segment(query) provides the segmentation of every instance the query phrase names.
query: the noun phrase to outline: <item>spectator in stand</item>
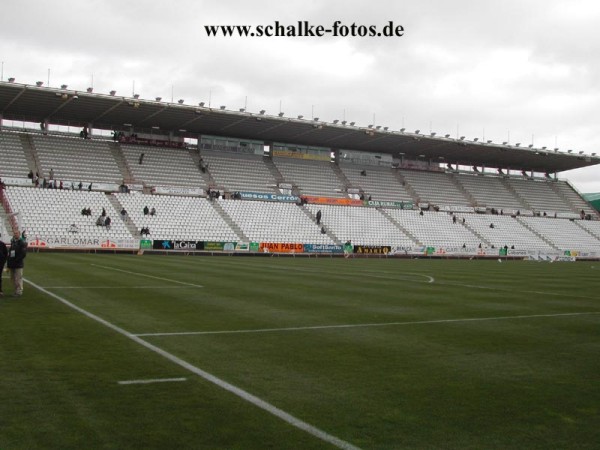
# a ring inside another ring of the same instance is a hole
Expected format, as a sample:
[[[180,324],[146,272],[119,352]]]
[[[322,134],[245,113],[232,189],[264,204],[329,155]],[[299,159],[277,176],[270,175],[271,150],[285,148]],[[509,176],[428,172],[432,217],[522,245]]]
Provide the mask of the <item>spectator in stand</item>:
[[[124,207],[123,209],[122,207],[121,213],[120,213],[123,220],[126,221],[127,219],[127,212]]]
[[[88,186],[88,192],[91,192],[92,190],[92,184],[91,182]]]
[[[321,220],[322,214],[321,210],[318,210],[316,214],[316,224],[319,225]]]
[[[151,216],[155,216],[156,215],[156,211],[155,207],[152,207],[151,211],[150,209],[150,214]]]
[[[49,174],[49,180],[53,180],[54,178],[54,173],[53,168],[51,168]]]
[[[148,215],[149,214],[149,210],[148,206],[145,206],[143,209],[143,213],[144,215]]]
[[[81,192],[83,185],[81,181],[80,180],[78,187]]]
[[[64,188],[63,181],[61,180],[59,185],[59,189],[63,190],[62,189]]]
[[[101,214],[102,217],[106,217],[107,214],[105,209],[103,206]]]
[[[3,242],[1,234],[0,237],[0,297],[4,296],[2,288],[2,275],[4,268],[4,266],[8,257],[8,250],[6,244]]]
[[[142,165],[145,154],[146,153],[141,153],[139,157],[139,165]]]
[[[455,225],[457,222],[457,218],[454,214],[452,220]]]
[[[104,226],[108,228],[109,230],[110,228],[111,222],[111,218],[108,216],[106,216],[104,224]]]
[[[106,219],[102,216],[99,216],[96,221],[96,225],[99,226],[104,226],[105,220]]]
[[[28,178],[33,180],[33,172],[34,171],[30,170],[27,176]]]

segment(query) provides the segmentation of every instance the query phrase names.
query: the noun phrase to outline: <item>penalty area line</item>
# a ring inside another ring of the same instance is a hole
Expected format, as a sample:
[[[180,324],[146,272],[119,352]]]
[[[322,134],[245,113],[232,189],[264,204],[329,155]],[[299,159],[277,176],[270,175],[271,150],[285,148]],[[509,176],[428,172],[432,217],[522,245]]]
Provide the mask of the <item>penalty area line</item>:
[[[510,320],[537,318],[548,318],[570,316],[595,315],[600,314],[600,312],[579,312],[575,313],[565,313],[549,314],[529,315],[507,316],[471,318],[447,319],[420,321],[392,322],[352,324],[313,326],[278,328],[257,329],[235,330],[178,332],[150,333],[137,334],[134,336],[143,337],[177,336],[196,335],[240,334],[249,333],[259,333],[280,332],[337,329],[362,328],[413,325],[421,325],[468,322],[487,321]]]
[[[201,285],[184,282],[167,278],[155,276],[137,272],[129,271],[101,265],[91,264],[91,266],[97,267],[120,272],[139,276],[165,281],[183,285],[196,287],[200,288],[204,287]]]
[[[24,278],[24,281],[41,292],[58,301],[66,306],[99,323],[183,368],[193,373],[270,414],[282,420],[290,425],[338,448],[346,450],[360,450],[359,448],[308,423],[282,410],[260,398],[203,370],[172,354],[150,343],[114,324],[80,307],[60,296],[44,288],[29,280]]]
[[[118,381],[118,385],[122,385],[145,384],[162,383],[173,382],[182,382],[188,379],[184,377],[179,378],[175,378],[155,379],[148,379],[132,380]]]

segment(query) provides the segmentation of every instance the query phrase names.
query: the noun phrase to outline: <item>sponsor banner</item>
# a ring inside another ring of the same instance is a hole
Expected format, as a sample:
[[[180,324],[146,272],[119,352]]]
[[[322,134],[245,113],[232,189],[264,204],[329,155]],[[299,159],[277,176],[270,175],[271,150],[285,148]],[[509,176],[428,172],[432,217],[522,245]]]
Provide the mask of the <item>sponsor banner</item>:
[[[406,209],[413,209],[413,202],[405,202],[385,201],[369,200],[364,201],[364,206],[373,207],[389,208]]]
[[[312,154],[287,150],[273,150],[272,153],[273,156],[290,158],[308,160],[324,161],[329,162],[331,161],[331,156],[328,154],[319,155],[317,154]]]
[[[449,212],[471,213],[475,211],[475,207],[461,206],[445,205],[440,207],[440,211]]]
[[[236,250],[236,242],[218,242],[211,241],[207,242],[204,242],[204,251],[219,251],[232,252]]]
[[[304,253],[325,253],[329,254],[334,253],[343,253],[343,246],[339,245],[321,244],[304,244]]]
[[[243,192],[239,192],[241,199],[246,200],[259,200],[263,201],[286,202],[295,203],[299,201],[299,197],[292,195],[288,195],[269,193]]]
[[[190,241],[174,240],[173,243],[173,250],[203,250],[204,248],[204,242],[202,241]]]
[[[236,251],[247,252],[248,252],[250,248],[250,244],[248,243],[237,243],[236,247],[235,248]]]
[[[398,246],[396,247],[392,247],[391,254],[396,255],[419,255],[424,253],[424,251],[425,247],[420,246],[416,247],[408,246]]]
[[[474,247],[466,247],[459,246],[455,247],[440,247],[435,249],[435,254],[454,255],[472,255],[476,254],[478,249]]]
[[[391,254],[391,246],[376,246],[358,245],[354,245],[354,253],[359,254]]]
[[[554,261],[559,262],[574,262],[576,261],[576,257],[572,256],[559,256],[555,257]]]
[[[259,251],[266,253],[304,253],[304,244],[296,243],[271,243],[261,242],[259,247]]]
[[[18,178],[2,177],[2,180],[5,185],[10,186],[30,186],[34,183],[31,179],[27,178]],[[40,178],[40,182],[41,184],[41,180]]]
[[[126,184],[125,186],[127,187],[129,191],[143,191],[143,185],[139,184]]]
[[[154,240],[153,243],[152,248],[156,250],[173,250],[174,246],[174,241],[170,240]]]
[[[249,250],[252,252],[259,252],[260,250],[260,243],[256,242],[251,242],[249,246]]]
[[[196,196],[200,196],[204,194],[203,190],[199,188],[172,187],[164,186],[156,186],[151,189],[153,194],[163,195]]]
[[[411,160],[405,159],[400,163],[399,167],[406,169],[429,171],[443,172],[445,170],[437,164],[433,163],[433,165],[426,161],[416,160]]]
[[[532,252],[527,250],[522,250],[508,249],[507,254],[509,256],[521,256],[523,257],[532,255]]]
[[[305,196],[300,197],[308,203],[315,204],[343,205],[348,206],[363,206],[365,201],[346,198],[335,198],[327,197]]]
[[[144,239],[142,240],[140,240],[140,249],[152,249],[153,247],[153,242],[152,240]]]
[[[117,249],[138,249],[140,245],[139,240],[135,239],[118,239],[114,240],[91,237],[71,236],[66,236],[40,237],[36,236],[36,238],[28,241],[28,246],[36,248],[89,248],[102,249],[106,248]]]
[[[91,190],[93,191],[110,192],[118,192],[119,190],[119,185],[115,183],[116,184],[104,183],[99,183],[93,182],[91,183],[84,183],[83,186],[84,189],[89,189],[90,184],[91,186]],[[77,188],[79,183],[76,183]]]

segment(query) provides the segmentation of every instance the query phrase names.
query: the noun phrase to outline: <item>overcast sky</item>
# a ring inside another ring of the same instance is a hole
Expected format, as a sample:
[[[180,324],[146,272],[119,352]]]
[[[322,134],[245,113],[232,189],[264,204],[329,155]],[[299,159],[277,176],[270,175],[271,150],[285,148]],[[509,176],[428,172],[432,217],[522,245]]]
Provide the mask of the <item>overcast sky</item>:
[[[143,98],[184,99],[187,105],[210,100],[212,105],[238,109],[246,104],[249,111],[285,112],[285,116],[313,115],[325,121],[345,118],[362,126],[370,124],[447,134],[521,143],[600,154],[600,2],[596,0],[506,0],[500,1],[468,0],[341,1],[335,0],[231,0],[139,1],[93,0],[55,1],[22,0],[4,3],[0,20],[0,59],[3,63],[3,80],[13,76],[21,83],[47,82],[50,68],[50,86],[68,84],[70,89],[82,90],[93,84],[95,93],[116,90],[118,95],[132,95],[133,88]],[[207,37],[204,25],[269,25],[277,21],[288,26],[304,20],[329,28],[338,20],[347,25],[385,26],[390,21],[405,28],[403,37],[270,37]],[[583,193],[600,192],[600,166],[563,173]]]

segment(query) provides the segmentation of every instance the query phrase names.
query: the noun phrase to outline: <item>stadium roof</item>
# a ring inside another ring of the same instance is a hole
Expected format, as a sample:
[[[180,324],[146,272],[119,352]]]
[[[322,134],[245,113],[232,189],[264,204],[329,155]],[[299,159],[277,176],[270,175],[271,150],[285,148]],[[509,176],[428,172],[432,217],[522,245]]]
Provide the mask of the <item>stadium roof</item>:
[[[547,149],[528,148],[421,134],[357,126],[345,123],[325,123],[316,119],[290,118],[216,108],[134,98],[20,84],[12,82],[0,82],[0,115],[3,119],[39,123],[47,120],[51,124],[81,127],[91,124],[96,129],[135,130],[140,133],[147,132],[196,138],[200,135],[211,135],[269,142],[279,142],[328,148],[383,153],[413,159],[433,160],[445,163],[553,173],[592,165],[600,163],[600,157]]]

